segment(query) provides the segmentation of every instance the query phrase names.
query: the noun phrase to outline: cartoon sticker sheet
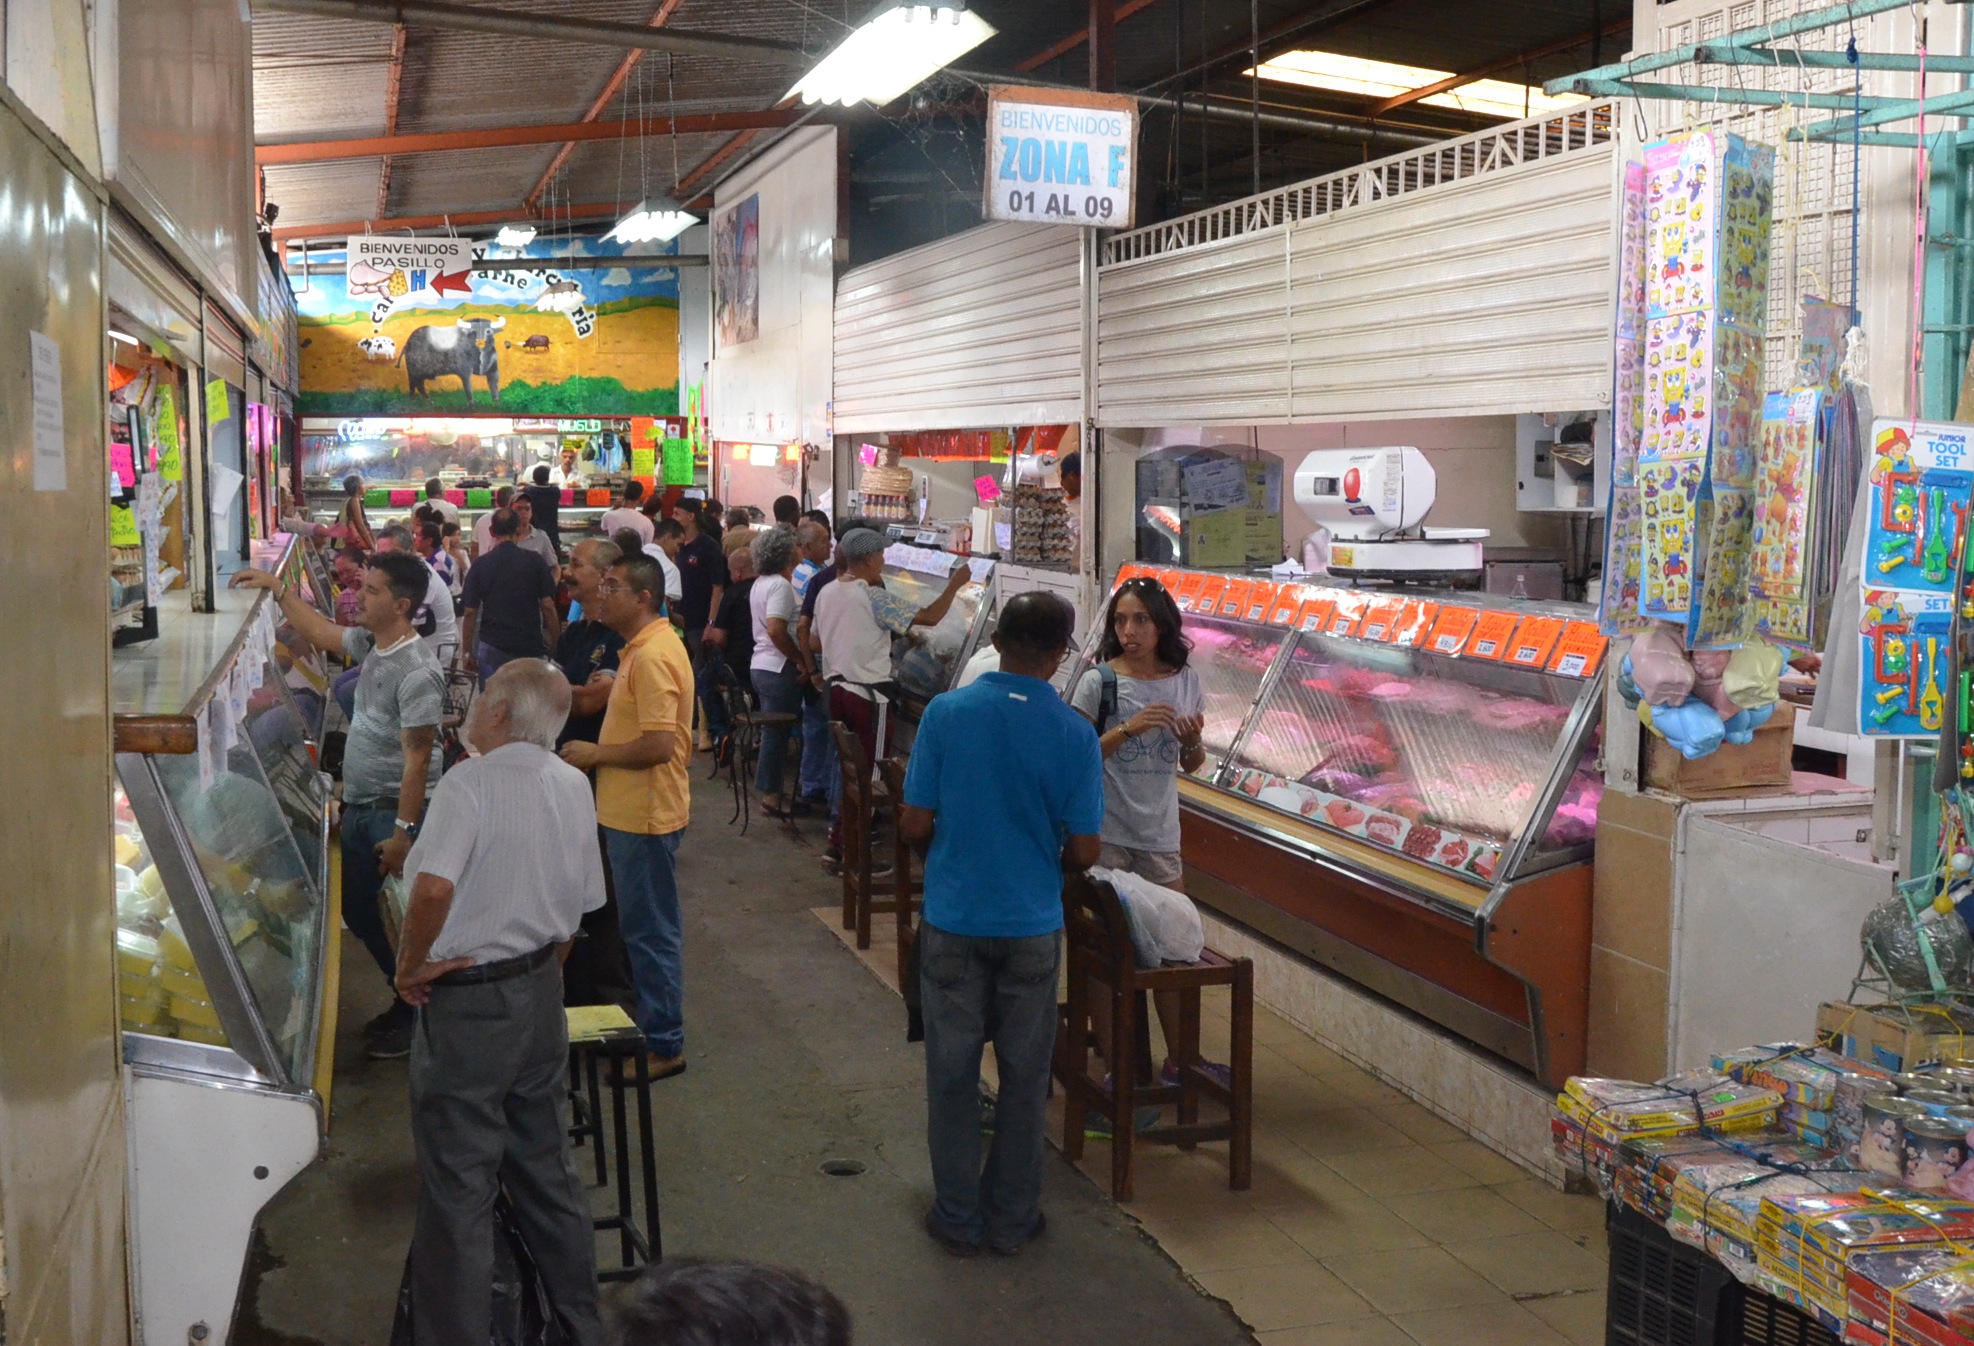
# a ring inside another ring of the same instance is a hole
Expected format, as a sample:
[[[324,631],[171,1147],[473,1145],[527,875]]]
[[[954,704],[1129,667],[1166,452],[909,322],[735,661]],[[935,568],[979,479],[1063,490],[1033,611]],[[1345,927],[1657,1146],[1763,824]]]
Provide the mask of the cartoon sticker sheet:
[[[1756,145],[1734,136],[1723,136],[1721,147],[1721,209],[1715,281],[1718,287],[1717,310],[1722,323],[1759,333],[1765,325],[1773,200],[1774,152],[1771,147]]]
[[[1753,496],[1748,490],[1715,487],[1696,513],[1696,527],[1703,539],[1704,572],[1699,583],[1699,594],[1689,619],[1688,644],[1694,648],[1740,644],[1754,636],[1755,612],[1749,600],[1749,567],[1754,519]]]
[[[1758,475],[1755,484],[1755,521],[1750,576],[1760,595],[1770,599],[1800,598],[1806,578],[1806,556],[1810,548],[1811,512],[1816,465],[1817,432],[1824,397],[1819,389],[1805,389],[1769,394],[1764,405]]]
[[[1613,452],[1607,509],[1604,585],[1600,606],[1600,629],[1609,636],[1642,630],[1647,622],[1640,613],[1643,542],[1642,503],[1637,482],[1637,463],[1644,420],[1643,388],[1644,366],[1645,254],[1644,242],[1645,172],[1643,163],[1626,164],[1622,200],[1619,291],[1614,368]]]
[[[1861,561],[1862,611],[1859,636],[1862,643],[1859,718],[1863,733],[1880,736],[1927,736],[1940,730],[1946,699],[1957,694],[1945,679],[1955,584],[1974,482],[1974,457],[1970,457],[1969,426],[1881,419],[1874,424],[1868,480],[1867,527]]]
[[[1639,490],[1643,539],[1640,611],[1647,617],[1685,622],[1691,600],[1693,525],[1705,465],[1698,459],[1681,462],[1657,462],[1639,465]]]
[[[1716,203],[1713,185],[1718,159],[1715,133],[1702,133],[1659,141],[1647,147],[1645,157],[1648,273],[1646,288],[1647,317],[1656,318],[1712,307],[1714,294]]]

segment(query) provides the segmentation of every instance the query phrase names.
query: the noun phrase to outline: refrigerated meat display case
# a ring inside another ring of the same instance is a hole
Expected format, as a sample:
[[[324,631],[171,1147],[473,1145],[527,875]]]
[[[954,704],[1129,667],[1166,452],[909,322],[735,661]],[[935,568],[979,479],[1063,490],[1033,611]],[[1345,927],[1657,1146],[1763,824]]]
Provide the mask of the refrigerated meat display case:
[[[1117,577],[1154,576],[1179,600],[1205,698],[1205,766],[1179,783],[1188,892],[1209,908],[1520,1065],[1551,1086],[1582,1070],[1587,1014],[1593,837],[1603,781],[1597,765],[1605,643],[1589,609],[1570,604],[1498,602],[1483,594],[1346,588],[1129,565]]]
[[[965,562],[972,570],[972,581],[962,587],[942,621],[930,627],[919,627],[893,640],[893,674],[904,696],[898,712],[904,725],[915,724],[927,701],[952,686],[961,669],[988,636],[996,564],[989,558],[962,556],[901,541],[887,547],[882,575],[885,588],[921,609],[933,603],[944,590],[954,566]]]
[[[255,1220],[266,1202],[319,1154],[324,1133],[334,1025],[333,906],[327,886],[330,779],[320,771],[306,716],[284,672],[278,608],[269,593],[226,589],[211,613],[192,613],[183,595],[167,595],[158,640],[115,651],[112,674],[115,743],[114,836],[119,1000],[129,1156],[133,1291],[140,1342],[226,1341]],[[255,562],[280,572],[294,561],[285,537],[257,547]]]

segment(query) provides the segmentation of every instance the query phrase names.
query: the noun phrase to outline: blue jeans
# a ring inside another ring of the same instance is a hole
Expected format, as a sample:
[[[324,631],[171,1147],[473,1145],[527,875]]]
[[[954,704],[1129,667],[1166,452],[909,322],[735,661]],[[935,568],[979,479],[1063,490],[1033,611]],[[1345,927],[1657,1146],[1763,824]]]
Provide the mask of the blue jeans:
[[[922,922],[919,937],[928,1103],[928,1145],[935,1186],[934,1218],[946,1233],[971,1242],[1018,1246],[1038,1225],[1047,1092],[1058,1021],[1057,980],[1061,957],[1060,933],[1012,938],[961,936]],[[1000,1078],[993,1139],[982,1164],[979,1092],[983,1046],[992,1036]]]
[[[358,663],[337,676],[332,684],[332,693],[343,712],[346,721],[353,721],[355,696],[362,665]]]
[[[526,656],[514,655],[500,650],[484,641],[476,641],[474,656],[477,667],[479,687],[483,690],[493,673],[505,664]]]
[[[762,728],[755,787],[759,796],[778,798],[783,794],[788,739],[790,732],[789,725],[769,725]],[[758,668],[751,670],[751,678],[763,712],[794,714],[800,710],[800,685],[793,671],[769,672]]]
[[[385,932],[380,909],[382,877],[374,849],[394,835],[397,805],[367,803],[345,805],[340,824],[341,876],[341,906],[344,923],[368,949],[389,983],[394,981],[397,960]]]
[[[682,984],[682,918],[676,875],[676,856],[684,830],[663,834],[634,833],[607,827],[603,828],[619,910],[619,927],[628,953],[637,1003],[637,1016],[648,1050],[666,1058],[683,1055]]]
[[[829,727],[828,694],[811,688],[804,693],[802,705],[802,748],[799,794],[806,799],[829,795],[838,773],[835,747]]]

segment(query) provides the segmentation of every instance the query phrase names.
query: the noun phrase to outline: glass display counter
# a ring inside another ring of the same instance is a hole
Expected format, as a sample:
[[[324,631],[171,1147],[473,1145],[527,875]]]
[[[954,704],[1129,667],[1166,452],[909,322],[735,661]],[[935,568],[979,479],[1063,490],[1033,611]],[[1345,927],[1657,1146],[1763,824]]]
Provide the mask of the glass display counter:
[[[1590,610],[1562,604],[1501,603],[1480,594],[1358,590],[1127,566],[1118,579],[1155,575],[1180,603],[1205,699],[1205,766],[1180,782],[1189,888],[1197,899],[1554,1081],[1581,1068],[1587,1002],[1590,860],[1603,779],[1597,767],[1604,643]]]
[[[896,542],[887,549],[882,576],[885,588],[920,609],[932,604],[945,589],[953,567],[963,561],[972,568],[973,579],[959,591],[944,618],[932,627],[915,627],[910,634],[893,639],[893,675],[905,694],[900,713],[907,722],[915,723],[928,700],[952,686],[958,674],[986,637],[995,562],[986,558],[963,558],[948,552]]]
[[[166,607],[158,639],[114,652],[115,768],[113,837],[119,997],[131,1173],[133,1285],[145,1340],[225,1340],[255,1219],[266,1202],[320,1153],[334,1028],[332,948],[336,922],[327,873],[330,780],[318,770],[307,715],[287,676],[301,662],[287,652],[274,598],[259,590],[224,590],[211,614]],[[255,564],[284,573],[295,561],[285,537],[256,547]]]

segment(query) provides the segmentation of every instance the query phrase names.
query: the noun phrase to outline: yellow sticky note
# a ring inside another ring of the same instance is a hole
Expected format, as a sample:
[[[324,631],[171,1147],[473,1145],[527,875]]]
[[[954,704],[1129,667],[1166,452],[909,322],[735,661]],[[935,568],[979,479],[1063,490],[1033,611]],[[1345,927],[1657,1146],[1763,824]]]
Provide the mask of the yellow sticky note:
[[[132,507],[125,505],[111,505],[109,519],[109,543],[113,546],[136,546],[141,544],[141,538]]]
[[[169,385],[160,386],[155,422],[155,430],[157,445],[157,472],[166,480],[182,480],[183,473],[178,416],[174,395]]]

